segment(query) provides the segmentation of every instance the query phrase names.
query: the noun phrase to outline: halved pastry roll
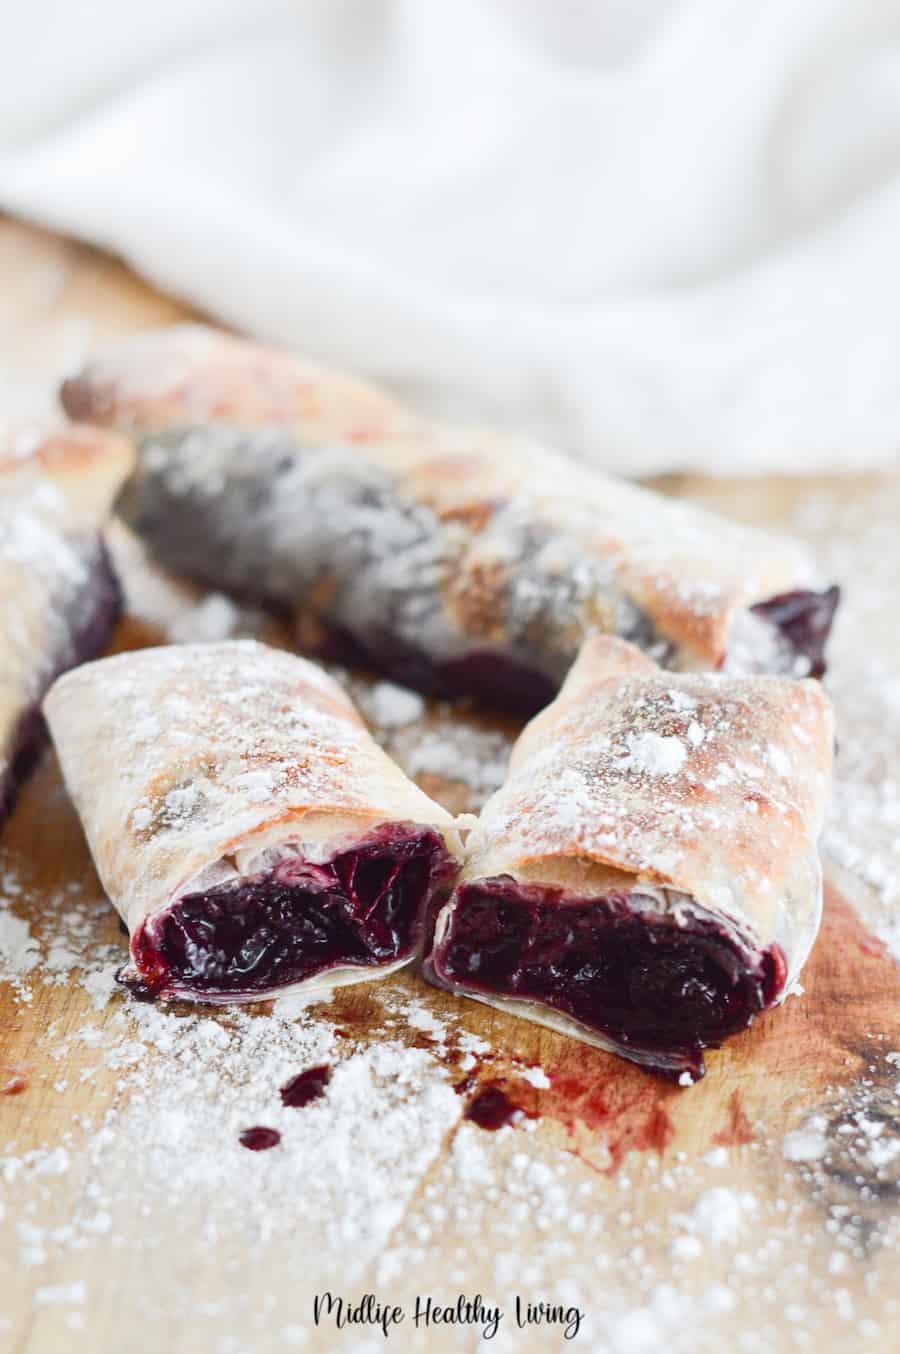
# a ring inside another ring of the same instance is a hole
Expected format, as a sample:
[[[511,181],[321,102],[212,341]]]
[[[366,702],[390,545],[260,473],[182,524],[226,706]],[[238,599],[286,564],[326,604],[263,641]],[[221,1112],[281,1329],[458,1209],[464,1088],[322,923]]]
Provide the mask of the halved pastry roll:
[[[452,817],[413,784],[371,738],[347,696],[327,674],[299,657],[248,640],[139,650],[83,666],[57,681],[44,702],[48,723],[102,883],[130,931],[132,964],[124,977],[143,995],[181,995],[217,1003],[250,1000],[295,987],[333,985],[383,976],[410,961],[419,945],[425,912],[454,875],[459,844]]]
[[[527,726],[514,748],[508,780],[483,808],[457,888],[437,918],[426,975],[440,985],[574,1035],[688,1083],[704,1074],[702,1050],[749,1025],[756,1014],[777,1002],[801,969],[818,931],[821,911],[821,872],[817,847],[830,780],[833,734],[831,705],[818,683],[768,676],[745,678],[665,673],[635,647],[609,636],[588,639],[556,701]]]
[[[165,565],[207,583],[317,621],[342,657],[385,670],[407,684],[442,695],[471,695],[531,714],[553,697],[586,634],[596,629],[629,638],[669,667],[691,669],[739,664],[743,669],[819,674],[838,590],[819,591],[811,561],[796,543],[732,523],[579,465],[526,438],[430,424],[375,388],[302,361],[288,354],[195,326],[144,334],[94,362],[62,386],[62,400],[69,413],[127,430],[140,446],[139,468],[121,508]]]
[[[84,426],[55,429],[0,430],[0,825],[11,809],[17,788],[35,761],[45,734],[39,704],[54,678],[73,664],[96,655],[107,642],[120,610],[120,593],[100,532],[112,502],[134,462],[130,443],[112,434]]]

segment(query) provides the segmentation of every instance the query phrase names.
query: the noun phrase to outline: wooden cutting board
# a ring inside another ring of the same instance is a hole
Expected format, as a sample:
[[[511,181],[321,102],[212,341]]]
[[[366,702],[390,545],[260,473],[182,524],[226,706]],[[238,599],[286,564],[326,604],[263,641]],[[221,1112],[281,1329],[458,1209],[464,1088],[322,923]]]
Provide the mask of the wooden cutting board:
[[[26,975],[31,998],[0,984],[0,1154],[8,1160],[0,1233],[0,1348],[39,1354],[64,1348],[100,1354],[393,1349],[609,1350],[613,1354],[668,1350],[853,1351],[898,1349],[897,1177],[890,1148],[900,1132],[899,1067],[885,1056],[900,1046],[897,965],[859,921],[857,881],[830,878],[822,934],[803,978],[805,992],[709,1057],[707,1079],[686,1093],[605,1054],[474,1004],[459,1005],[410,975],[338,992],[326,1017],[356,1051],[385,1039],[385,1010],[399,1012],[389,1036],[424,1052],[461,1090],[460,1108],[487,1082],[500,1086],[527,1117],[492,1135],[465,1121],[452,1124],[412,1181],[407,1159],[377,1169],[396,1174],[403,1201],[381,1243],[348,1289],[338,1260],[324,1286],[400,1305],[408,1315],[385,1340],[378,1326],[315,1324],[312,1303],[324,1284],[314,1253],[332,1254],[335,1219],[305,1218],[303,1192],[297,1197],[298,1232],[277,1211],[270,1236],[209,1235],[214,1200],[198,1197],[172,1213],[149,1186],[152,1124],[110,1214],[94,1214],[93,1231],[65,1231],[92,1195],[85,1154],[108,1113],[129,1113],[118,1070],[94,1055],[103,1040],[127,1040],[128,1004],[119,994],[97,1010],[83,984],[37,965]],[[187,309],[147,288],[115,260],[12,222],[0,222],[0,390],[16,413],[52,408],[55,380],[87,343],[186,316]],[[0,891],[46,953],[66,927],[66,898],[100,898],[100,889],[50,751],[0,839]],[[874,481],[827,478],[744,482],[677,477],[658,486],[757,522],[779,524],[810,489],[836,500],[870,489]],[[413,1326],[416,1296],[461,1294],[506,1303],[498,1338],[483,1344],[480,1324]],[[473,748],[501,749],[516,730],[502,722],[434,708],[399,738],[401,755],[453,723],[471,731]],[[516,1326],[513,1293],[537,1302],[552,1292],[567,1294],[585,1315],[571,1343],[561,1323]],[[158,578],[132,553],[133,582],[170,620],[197,607],[198,593]],[[113,910],[98,902],[79,912],[78,944],[126,953]],[[472,790],[450,764],[420,777],[426,789],[457,811],[473,804]],[[114,648],[158,642],[163,631],[143,615],[123,621]],[[796,1161],[814,1151],[817,1137],[828,1142],[828,1156]],[[860,1114],[864,1127],[878,1152],[860,1149]],[[169,1053],[141,1046],[140,1059],[165,1059]],[[267,639],[288,643],[273,625],[263,626]],[[202,1017],[228,1027],[228,1012]]]

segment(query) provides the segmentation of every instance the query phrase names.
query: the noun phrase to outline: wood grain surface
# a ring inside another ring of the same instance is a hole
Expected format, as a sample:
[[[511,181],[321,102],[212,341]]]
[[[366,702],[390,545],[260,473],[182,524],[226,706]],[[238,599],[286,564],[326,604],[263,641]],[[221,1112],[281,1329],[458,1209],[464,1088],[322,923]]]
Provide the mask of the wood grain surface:
[[[483,1345],[475,1328],[397,1329],[386,1342],[380,1332],[314,1327],[309,1246],[282,1234],[253,1245],[223,1235],[212,1245],[191,1206],[171,1217],[143,1193],[140,1153],[107,1235],[51,1250],[48,1259],[29,1253],[29,1234],[44,1239],[76,1216],[90,1184],[79,1147],[109,1112],[128,1108],[115,1075],[76,1034],[87,1026],[112,1036],[128,1005],[120,994],[97,1012],[82,984],[32,970],[30,1002],[0,984],[0,1101],[0,1158],[65,1147],[75,1164],[38,1193],[23,1190],[21,1173],[8,1172],[0,1228],[0,1347],[22,1354],[67,1350],[106,1354],[241,1354],[296,1347],[322,1351],[505,1348],[526,1352],[570,1348],[636,1354],[662,1349],[852,1352],[897,1349],[898,1252],[885,1239],[897,1206],[896,1184],[853,1158],[824,1172],[785,1163],[783,1136],[809,1123],[838,1144],[856,1093],[879,1112],[881,1141],[898,1132],[894,1090],[900,1071],[884,1054],[900,1047],[897,965],[858,918],[856,880],[831,876],[822,934],[803,978],[805,992],[708,1057],[708,1077],[686,1093],[608,1055],[474,1004],[459,1005],[409,973],[387,981],[398,1002],[412,996],[455,1030],[482,1037],[488,1047],[469,1076],[502,1086],[530,1118],[524,1126],[491,1136],[466,1123],[454,1125],[408,1197],[389,1239],[394,1253],[414,1258],[385,1282],[375,1261],[355,1288],[407,1306],[421,1293],[491,1293],[502,1255],[527,1289],[531,1266],[544,1287],[571,1279],[588,1298],[585,1325],[570,1343],[555,1326],[510,1331]],[[0,223],[0,392],[16,415],[50,409],[55,382],[78,348],[189,313],[137,280],[124,266],[89,249],[9,221]],[[112,909],[104,904],[79,827],[49,750],[0,840],[0,874],[17,880],[10,906],[46,948],[60,927],[68,889],[92,899],[89,944],[126,949]],[[811,490],[835,502],[872,492],[873,477],[737,481],[670,476],[658,486],[755,522],[782,523]],[[698,1243],[673,1244],[674,1223],[717,1188],[749,1200],[737,1244],[707,1229]],[[384,1026],[386,993],[376,984],[342,989],[327,1015],[360,1048]],[[559,1174],[559,1185],[522,1209],[512,1234],[503,1183],[531,1164]],[[454,1039],[437,1044],[426,1028],[398,1022],[394,1036],[434,1052],[457,1082],[467,1063]],[[459,1143],[472,1139],[491,1172],[481,1193],[460,1178]],[[424,777],[425,788],[456,810],[468,806],[467,786],[450,775]],[[130,616],[119,627],[116,649],[154,642],[161,633],[145,618]],[[172,612],[197,604],[195,589],[172,587],[166,594]],[[472,1202],[465,1210],[434,1207],[465,1190]],[[160,1243],[138,1251],[128,1241],[143,1229]],[[534,1086],[522,1069],[541,1067],[550,1085]],[[435,709],[422,721],[423,736],[448,716]],[[490,720],[459,714],[483,735],[495,727]],[[604,1315],[592,1323],[592,1293]],[[271,626],[267,638],[287,641]]]

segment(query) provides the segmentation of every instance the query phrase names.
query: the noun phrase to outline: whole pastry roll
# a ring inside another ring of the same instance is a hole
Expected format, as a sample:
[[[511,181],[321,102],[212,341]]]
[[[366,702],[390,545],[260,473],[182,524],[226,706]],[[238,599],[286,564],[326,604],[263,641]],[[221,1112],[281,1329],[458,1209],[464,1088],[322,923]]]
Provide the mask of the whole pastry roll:
[[[376,389],[270,349],[200,327],[182,327],[143,335],[90,364],[61,389],[68,413],[130,432],[140,448],[139,467],[121,508],[164,564],[202,581],[316,621],[331,651],[437,695],[472,695],[529,714],[553,697],[587,633],[598,630],[631,639],[669,668],[688,669],[728,667],[818,675],[838,593],[818,590],[810,559],[795,543],[735,524],[576,464],[525,438],[427,423]]]
[[[80,816],[100,879],[131,933],[131,966],[122,976],[142,996],[185,996],[216,1003],[250,1000],[306,985],[329,986],[382,976],[409,962],[419,947],[424,917],[455,873],[458,842],[451,815],[421,792],[373,741],[351,703],[331,677],[303,659],[249,640],[139,650],[89,664],[61,677],[48,694],[44,707],[69,791]]]
[[[115,497],[134,461],[130,443],[105,431],[73,426],[56,430],[0,430],[0,825],[12,808],[17,788],[36,760],[45,732],[39,704],[55,676],[80,661],[94,656],[106,645],[120,611],[120,593],[100,531]]]
[[[821,911],[821,871],[817,849],[830,778],[833,738],[831,705],[817,682],[776,677],[676,674],[662,671],[639,649],[611,636],[588,640],[555,702],[528,725],[515,745],[508,780],[486,805],[467,845],[467,860],[453,895],[438,914],[426,975],[440,985],[574,1035],[688,1084],[704,1074],[703,1049],[750,1025],[756,1014],[778,1002],[803,965],[818,931]]]

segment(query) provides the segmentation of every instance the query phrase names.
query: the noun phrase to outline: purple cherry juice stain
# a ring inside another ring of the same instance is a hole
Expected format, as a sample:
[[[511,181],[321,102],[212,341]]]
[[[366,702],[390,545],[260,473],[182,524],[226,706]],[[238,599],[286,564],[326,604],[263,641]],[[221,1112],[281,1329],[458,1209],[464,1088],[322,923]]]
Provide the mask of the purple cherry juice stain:
[[[280,1143],[281,1135],[278,1131],[264,1126],[254,1126],[240,1133],[239,1140],[242,1146],[252,1151],[263,1151],[271,1149]]]
[[[287,1107],[301,1108],[324,1096],[325,1089],[331,1077],[331,1068],[327,1065],[320,1065],[305,1070],[288,1081],[280,1090],[282,1104]]]
[[[518,1106],[514,1104],[500,1087],[494,1084],[488,1084],[468,1104],[463,1116],[483,1129],[494,1132],[524,1116],[525,1112]]]

